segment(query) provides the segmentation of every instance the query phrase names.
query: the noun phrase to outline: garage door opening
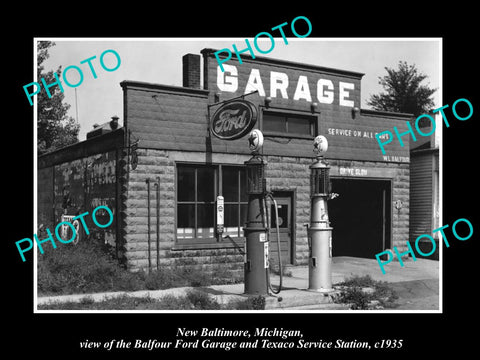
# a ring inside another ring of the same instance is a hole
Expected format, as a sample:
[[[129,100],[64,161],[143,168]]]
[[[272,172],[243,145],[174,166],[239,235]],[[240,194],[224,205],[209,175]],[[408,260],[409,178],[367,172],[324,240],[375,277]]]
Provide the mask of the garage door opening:
[[[328,202],[330,223],[333,228],[332,237],[332,256],[347,256],[367,258],[374,258],[376,254],[387,248],[391,248],[391,182],[386,180],[342,179],[332,179],[332,191],[339,194],[340,196]]]

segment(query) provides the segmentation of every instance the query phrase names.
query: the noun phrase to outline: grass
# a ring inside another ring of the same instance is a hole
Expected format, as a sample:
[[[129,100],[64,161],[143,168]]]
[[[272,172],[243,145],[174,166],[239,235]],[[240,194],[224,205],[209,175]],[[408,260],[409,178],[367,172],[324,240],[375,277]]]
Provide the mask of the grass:
[[[336,285],[341,288],[340,295],[337,297],[336,302],[350,304],[350,308],[356,310],[366,310],[390,308],[394,307],[395,301],[398,297],[394,291],[390,288],[386,282],[373,280],[369,275],[364,276],[354,276]]]
[[[191,289],[183,296],[166,295],[159,299],[154,299],[150,297],[133,297],[125,295],[119,297],[106,299],[102,301],[96,302],[91,298],[87,296],[78,302],[57,302],[38,306],[38,310],[263,310],[265,306],[265,298],[262,296],[254,297],[250,297],[244,300],[233,300],[226,304],[219,304],[216,299],[199,290]]]
[[[129,291],[165,289],[174,287],[191,286],[196,287],[239,282],[243,280],[224,267],[219,265],[210,272],[194,271],[185,266],[164,268],[148,273],[141,271],[134,273],[122,268],[114,257],[112,249],[91,239],[87,239],[77,245],[67,244],[59,244],[56,249],[45,247],[45,253],[38,256],[38,269],[37,276],[39,296],[76,294],[111,291]]]

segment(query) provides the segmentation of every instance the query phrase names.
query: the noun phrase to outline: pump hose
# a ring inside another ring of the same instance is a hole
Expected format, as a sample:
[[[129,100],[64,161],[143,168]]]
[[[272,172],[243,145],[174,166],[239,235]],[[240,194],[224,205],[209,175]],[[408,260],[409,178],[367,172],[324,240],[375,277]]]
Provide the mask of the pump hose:
[[[283,280],[283,273],[281,255],[281,249],[279,232],[278,215],[278,209],[276,200],[274,198],[271,193],[268,193],[266,197],[265,198],[265,203],[266,203],[266,198],[270,197],[274,204],[275,210],[276,227],[277,247],[278,251],[279,271],[280,280],[279,282],[278,289],[274,290],[270,282],[269,270],[267,267],[267,273],[268,271],[267,278],[268,286],[272,292],[272,293],[277,294],[281,292]],[[265,205],[265,208],[267,208],[266,204]],[[267,219],[267,223],[268,225],[268,221]],[[267,218],[268,220],[268,215]]]

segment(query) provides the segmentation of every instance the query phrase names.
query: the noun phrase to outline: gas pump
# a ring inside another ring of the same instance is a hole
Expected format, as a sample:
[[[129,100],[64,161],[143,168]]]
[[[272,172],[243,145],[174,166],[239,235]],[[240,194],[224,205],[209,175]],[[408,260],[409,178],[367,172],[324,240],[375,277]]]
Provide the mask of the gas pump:
[[[310,224],[308,228],[308,240],[310,253],[309,260],[309,290],[323,292],[328,292],[333,291],[332,284],[332,272],[331,268],[332,258],[332,229],[329,222],[327,202],[328,199],[335,198],[339,194],[331,194],[330,189],[329,167],[328,162],[323,159],[323,154],[328,150],[328,141],[324,136],[320,135],[314,139],[314,152],[316,155],[316,161],[310,166],[311,172],[310,178],[311,202]]]
[[[272,195],[267,192],[266,188],[265,169],[266,163],[259,151],[263,144],[263,135],[260,130],[255,129],[250,133],[249,140],[249,147],[252,152],[252,158],[245,162],[246,167],[248,204],[247,213],[247,221],[244,231],[246,239],[245,244],[245,260],[244,264],[245,284],[245,294],[254,295],[268,295],[269,287],[272,292],[277,293],[281,292],[282,278],[280,248],[278,225],[277,226],[277,238],[279,258],[280,274],[280,284],[278,290],[274,291],[271,287],[269,279],[269,227],[267,206],[266,204],[267,196],[271,198],[275,205],[276,215],[278,221],[278,214],[275,200]]]

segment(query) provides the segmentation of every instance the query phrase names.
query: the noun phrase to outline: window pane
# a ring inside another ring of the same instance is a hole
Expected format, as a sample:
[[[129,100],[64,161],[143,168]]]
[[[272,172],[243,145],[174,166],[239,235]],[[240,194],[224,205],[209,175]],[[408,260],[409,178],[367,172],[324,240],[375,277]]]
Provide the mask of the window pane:
[[[197,207],[197,227],[200,228],[205,228],[212,227],[213,229],[214,223],[214,204],[198,204]]]
[[[238,190],[239,192],[238,185],[238,168],[234,167],[230,167],[222,166],[222,190],[225,202],[229,202],[238,201]]]
[[[210,238],[214,237],[214,204],[197,204],[197,238]]]
[[[297,134],[309,135],[313,135],[311,132],[311,126],[310,119],[306,118],[298,117],[288,117],[288,133]]]
[[[285,118],[286,117],[273,114],[263,113],[263,131],[265,131],[286,132],[286,123]]]
[[[239,209],[238,208],[238,204],[225,204],[224,225],[224,227],[225,235],[236,236],[238,236],[238,213]]]
[[[214,168],[210,167],[198,167],[197,170],[197,201],[201,202],[202,201],[215,201],[214,190],[214,183],[215,179],[214,174]]]
[[[248,196],[246,192],[247,188],[246,187],[246,171],[245,167],[241,167],[243,168],[240,168],[240,201],[248,201]]]
[[[279,228],[288,228],[288,205],[278,205],[278,220]],[[276,228],[276,219],[275,206],[273,203],[271,206],[270,220],[271,224],[271,228],[274,229]]]
[[[177,168],[177,196],[178,201],[195,201],[195,169],[192,167],[188,167],[179,165]]]
[[[195,227],[194,215],[195,217],[194,204],[178,204],[177,219],[177,238],[192,238],[195,236],[194,225]]]
[[[225,227],[238,227],[238,204],[225,204],[224,223]]]
[[[178,204],[177,225],[179,227],[180,227],[184,228],[189,227],[193,228],[195,226],[194,215],[195,217],[194,205],[192,204]]]

